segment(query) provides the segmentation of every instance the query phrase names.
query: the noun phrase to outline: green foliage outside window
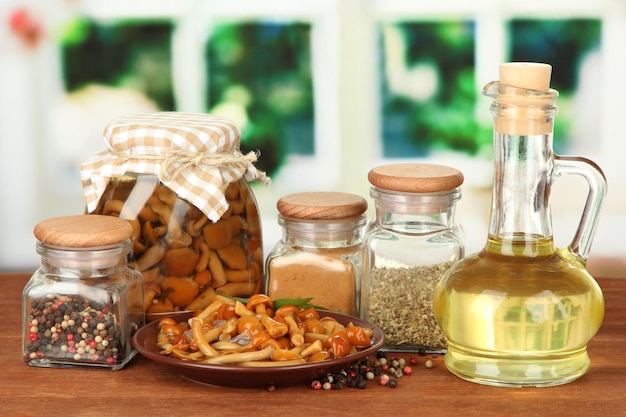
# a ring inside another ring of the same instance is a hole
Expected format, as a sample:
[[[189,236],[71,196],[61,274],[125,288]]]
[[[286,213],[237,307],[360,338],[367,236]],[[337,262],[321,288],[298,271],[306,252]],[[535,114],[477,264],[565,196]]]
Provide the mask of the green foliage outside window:
[[[594,19],[549,20],[514,20],[509,23],[510,43],[509,48],[512,61],[528,61],[548,63],[552,65],[552,72],[551,87],[559,91],[559,96],[556,102],[559,112],[555,119],[554,149],[558,152],[567,153],[567,145],[576,121],[574,116],[571,112],[571,102],[578,86],[579,74],[582,61],[588,53],[599,48],[601,32],[601,21]]]
[[[296,23],[260,22],[217,23],[213,28],[205,48],[208,89],[205,99],[206,111],[231,116],[242,127],[242,150],[260,150],[259,168],[272,174],[279,170],[287,154],[315,155],[313,86],[310,49],[310,24]],[[429,22],[406,22],[381,25],[381,101],[383,153],[388,158],[426,156],[437,150],[450,150],[476,155],[491,144],[491,126],[481,126],[475,118],[477,95],[474,68],[475,46],[474,23],[470,21],[433,21]],[[65,87],[70,93],[92,83],[131,88],[142,92],[162,110],[176,110],[171,68],[173,23],[168,21],[120,21],[113,24],[100,24],[80,17],[64,24],[60,36],[63,58]],[[509,60],[547,62],[553,66],[553,86],[561,93],[557,103],[562,110],[556,120],[555,148],[566,147],[569,132],[575,120],[567,111],[576,88],[580,63],[587,53],[599,47],[601,26],[598,19],[572,20],[514,20],[508,23],[509,44],[508,48]],[[391,52],[401,50],[400,56]]]
[[[427,99],[416,99],[400,91],[391,91],[390,87],[392,74],[387,73],[388,65],[384,62],[382,86],[383,142],[384,155],[389,158],[400,157],[424,157],[439,149],[453,150],[471,155],[475,155],[491,143],[492,125],[482,126],[476,121],[475,108],[478,95],[482,93],[476,89],[474,69],[475,41],[473,22],[439,21],[435,22],[414,22],[389,25],[402,33],[399,42],[404,44],[404,68],[409,73],[420,66],[429,68],[436,76],[420,82],[432,82],[433,95]],[[557,104],[561,110],[555,121],[555,145],[557,150],[566,148],[569,134],[575,121],[573,115],[568,112],[576,87],[581,62],[587,53],[597,48],[600,42],[600,21],[593,19],[576,19],[572,20],[513,20],[507,26],[510,42],[508,46],[509,61],[521,61],[544,62],[553,65],[552,85],[560,94]],[[413,90],[414,86],[407,82],[406,89]]]
[[[108,25],[100,24],[85,18],[78,18],[67,22],[62,29],[61,40],[64,80],[67,92],[72,92],[93,83],[116,87],[125,87],[140,91],[156,103],[161,110],[175,110],[175,103],[172,86],[170,40],[173,29],[169,22],[123,21]]]
[[[465,22],[412,22],[392,25],[403,34],[399,41],[405,44],[403,61],[409,74],[417,68],[424,68],[432,74],[428,79],[410,78],[404,87],[408,90],[415,88],[415,83],[433,83],[428,88],[432,90],[431,96],[417,100],[402,91],[391,92],[388,87],[391,82],[389,73],[383,74],[383,120],[384,156],[389,157],[426,156],[434,149],[452,149],[472,154],[479,150],[480,142],[477,138],[478,126],[474,117],[474,108],[476,97],[474,82],[474,47],[473,24]],[[386,69],[388,63],[384,62]]]
[[[208,86],[208,95],[205,99],[206,111],[232,117],[242,129],[242,151],[257,150],[262,154],[256,166],[270,174],[277,171],[288,153],[307,155],[314,154],[313,92],[310,59],[310,25],[294,23],[286,24],[255,22],[257,23],[218,24],[214,27],[205,49]],[[93,83],[116,87],[126,87],[142,92],[162,110],[176,110],[171,67],[172,54],[170,49],[173,26],[168,22],[140,21],[123,21],[105,25],[82,18],[69,21],[62,29],[61,42],[64,66],[64,80],[67,92],[72,92]]]
[[[206,50],[209,86],[208,105],[212,112],[223,113],[227,118],[230,112],[244,118],[242,137],[242,150],[260,150],[261,156],[256,166],[272,174],[282,165],[287,154],[314,155],[314,138],[313,83],[311,73],[310,50],[310,25],[297,23],[258,23],[219,24],[214,29]]]

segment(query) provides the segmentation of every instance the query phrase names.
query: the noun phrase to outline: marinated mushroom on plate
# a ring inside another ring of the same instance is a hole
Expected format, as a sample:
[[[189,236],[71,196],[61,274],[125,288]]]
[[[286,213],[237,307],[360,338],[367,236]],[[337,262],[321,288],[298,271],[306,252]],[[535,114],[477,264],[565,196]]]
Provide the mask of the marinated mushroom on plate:
[[[226,297],[218,294],[208,306],[198,311],[185,321],[178,321],[173,317],[162,318],[158,323],[157,344],[161,354],[196,363],[234,365],[250,367],[265,367],[304,364],[345,357],[358,351],[372,346],[373,329],[365,326],[358,326],[350,322],[342,324],[333,317],[320,315],[318,308],[307,304],[309,300],[273,300],[263,294],[255,294],[247,299]]]

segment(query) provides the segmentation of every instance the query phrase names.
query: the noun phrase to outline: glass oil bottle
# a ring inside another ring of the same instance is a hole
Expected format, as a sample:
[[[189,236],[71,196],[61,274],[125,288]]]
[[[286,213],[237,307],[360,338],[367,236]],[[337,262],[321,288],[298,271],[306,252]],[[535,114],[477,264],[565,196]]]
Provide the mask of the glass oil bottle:
[[[548,64],[522,63],[508,63],[500,65],[500,80],[486,84],[483,94],[494,99],[491,109],[494,116],[494,180],[489,234],[485,247],[478,253],[467,257],[453,266],[436,288],[433,307],[436,319],[448,339],[448,348],[445,358],[446,367],[459,377],[473,382],[498,386],[552,386],[570,382],[585,374],[590,364],[586,346],[601,325],[604,314],[604,302],[601,289],[584,267],[598,220],[598,216],[606,191],[606,182],[602,171],[592,162],[584,158],[559,156],[552,149],[554,116],[558,110],[554,104],[559,93],[549,87],[551,68]],[[578,229],[568,248],[554,248],[549,200],[552,183],[561,175],[580,175],[587,180],[589,191]]]

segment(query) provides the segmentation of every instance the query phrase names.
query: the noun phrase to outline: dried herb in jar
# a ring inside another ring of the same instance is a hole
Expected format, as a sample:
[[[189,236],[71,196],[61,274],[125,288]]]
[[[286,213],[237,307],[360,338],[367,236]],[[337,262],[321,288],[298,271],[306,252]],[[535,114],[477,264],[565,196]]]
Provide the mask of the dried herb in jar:
[[[391,345],[401,349],[403,345],[412,347],[419,346],[433,348],[447,348],[447,341],[434,318],[432,307],[434,290],[437,283],[453,262],[448,262],[430,265],[411,267],[373,267],[371,274],[368,320],[384,332],[387,345]]]

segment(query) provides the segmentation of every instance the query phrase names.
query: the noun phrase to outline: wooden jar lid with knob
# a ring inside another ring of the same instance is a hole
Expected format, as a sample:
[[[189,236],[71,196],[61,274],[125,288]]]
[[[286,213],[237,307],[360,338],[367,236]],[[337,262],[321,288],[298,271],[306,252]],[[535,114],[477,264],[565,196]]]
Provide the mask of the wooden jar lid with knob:
[[[34,231],[35,238],[43,244],[55,246],[73,248],[83,248],[107,246],[119,244],[132,237],[133,229],[131,225],[128,221],[114,216],[102,215],[72,215],[52,218],[42,221],[35,226]]]
[[[281,197],[277,203],[277,209],[282,216],[295,219],[310,220],[332,220],[345,219],[359,216],[367,210],[368,205],[365,199],[355,194],[340,192],[303,192],[288,195]]]
[[[379,166],[370,170],[368,174],[368,180],[373,186],[384,189],[402,192],[417,193],[424,193],[445,191],[452,190],[462,185],[464,178],[463,174],[457,169],[442,165],[419,163],[399,163]]]

